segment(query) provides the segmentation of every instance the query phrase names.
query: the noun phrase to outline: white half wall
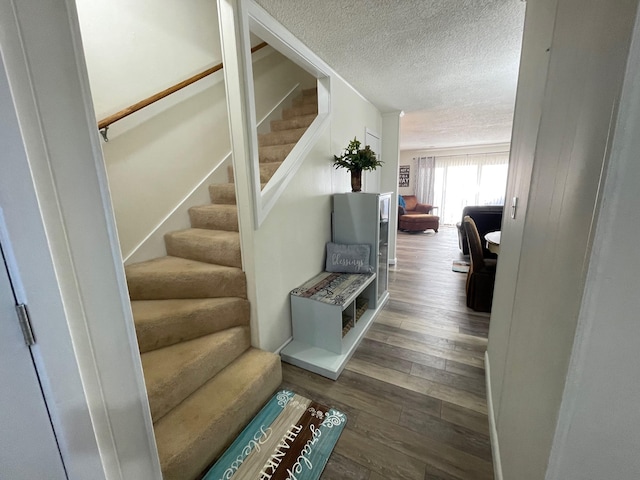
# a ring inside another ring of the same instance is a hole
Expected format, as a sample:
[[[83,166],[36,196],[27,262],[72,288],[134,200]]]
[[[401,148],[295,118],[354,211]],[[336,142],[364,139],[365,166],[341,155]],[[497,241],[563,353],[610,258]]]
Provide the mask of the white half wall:
[[[349,173],[343,170],[333,170],[333,154],[338,154],[354,136],[362,139],[365,127],[378,132],[382,131],[382,117],[377,109],[337,76],[331,76],[331,125],[323,134],[303,163],[259,230],[255,231],[255,276],[259,347],[273,352],[292,336],[289,292],[315,275],[324,270],[325,245],[331,238],[331,228],[332,194],[351,191]]]
[[[317,140],[302,160],[266,218],[256,227],[253,204],[250,200],[251,178],[248,166],[251,161],[251,105],[247,106],[247,69],[239,46],[249,27],[247,12],[252,5],[249,1],[229,0],[218,0],[220,11],[220,26],[224,42],[225,74],[229,86],[228,95],[238,190],[241,194],[238,199],[240,227],[243,245],[243,262],[248,282],[248,294],[252,307],[252,345],[267,350],[276,351],[292,337],[289,291],[324,270],[325,245],[331,238],[332,193],[350,191],[349,172],[333,170],[333,155],[338,153],[355,137],[362,137],[366,129],[381,132],[381,113],[263,10],[254,10],[263,29],[273,34],[280,47],[315,72],[324,84],[330,83],[330,89],[323,88],[324,94],[329,96],[327,106],[331,104],[331,112],[322,124],[326,127],[317,131]]]

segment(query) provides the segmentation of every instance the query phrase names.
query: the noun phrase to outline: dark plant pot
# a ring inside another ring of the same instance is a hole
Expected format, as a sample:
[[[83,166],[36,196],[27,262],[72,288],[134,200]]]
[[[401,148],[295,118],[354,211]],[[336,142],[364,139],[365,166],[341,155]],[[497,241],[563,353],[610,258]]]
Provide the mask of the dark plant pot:
[[[361,191],[362,179],[362,170],[352,170],[350,171],[351,175],[351,182],[352,192],[359,192]]]

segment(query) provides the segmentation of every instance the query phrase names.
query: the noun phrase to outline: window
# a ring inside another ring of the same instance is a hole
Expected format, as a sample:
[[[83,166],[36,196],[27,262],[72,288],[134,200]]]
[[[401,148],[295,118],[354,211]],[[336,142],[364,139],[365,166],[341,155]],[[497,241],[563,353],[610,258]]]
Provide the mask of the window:
[[[435,157],[434,205],[440,207],[438,212],[442,224],[454,224],[460,221],[463,208],[468,205],[500,205],[504,204],[508,167],[508,152],[500,153]]]

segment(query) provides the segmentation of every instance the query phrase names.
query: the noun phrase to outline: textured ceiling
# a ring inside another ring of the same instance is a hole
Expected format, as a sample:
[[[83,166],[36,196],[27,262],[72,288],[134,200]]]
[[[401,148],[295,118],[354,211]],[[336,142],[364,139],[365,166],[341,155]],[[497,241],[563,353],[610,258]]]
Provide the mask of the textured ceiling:
[[[401,150],[508,142],[510,138],[525,6],[521,0],[255,0],[266,10],[383,112],[403,110],[406,114],[401,120]]]

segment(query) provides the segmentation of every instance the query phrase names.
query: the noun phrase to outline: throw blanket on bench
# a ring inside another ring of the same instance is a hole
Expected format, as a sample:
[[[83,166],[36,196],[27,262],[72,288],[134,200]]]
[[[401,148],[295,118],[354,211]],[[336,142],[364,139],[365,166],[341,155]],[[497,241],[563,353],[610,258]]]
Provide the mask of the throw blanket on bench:
[[[343,305],[347,300],[351,296],[364,284],[375,275],[374,273],[352,274],[323,272],[312,279],[295,289],[291,291],[291,295],[308,298],[332,305]]]

